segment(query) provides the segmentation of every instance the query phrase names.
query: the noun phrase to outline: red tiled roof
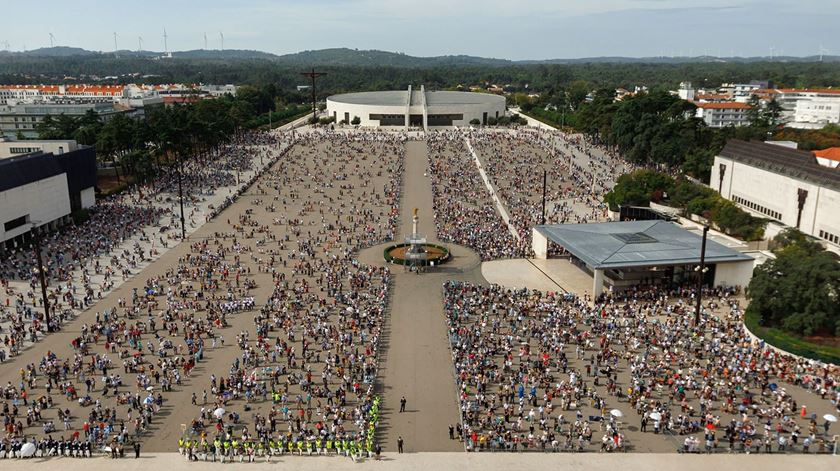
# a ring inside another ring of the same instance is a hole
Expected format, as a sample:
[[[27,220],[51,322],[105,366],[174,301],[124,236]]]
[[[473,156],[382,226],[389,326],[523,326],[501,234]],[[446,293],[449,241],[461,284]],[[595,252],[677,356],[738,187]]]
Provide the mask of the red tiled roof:
[[[832,147],[827,149],[811,151],[813,152],[814,156],[827,159],[836,161],[840,161],[840,147]]]
[[[718,103],[694,103],[698,108],[709,109],[748,109],[752,108],[748,104],[736,102],[722,102]]]

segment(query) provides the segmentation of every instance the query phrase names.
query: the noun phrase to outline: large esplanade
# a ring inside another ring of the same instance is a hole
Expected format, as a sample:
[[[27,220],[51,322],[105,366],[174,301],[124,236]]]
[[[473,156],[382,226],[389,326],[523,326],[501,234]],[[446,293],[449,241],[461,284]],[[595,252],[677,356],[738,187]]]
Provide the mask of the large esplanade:
[[[467,126],[471,121],[486,125],[490,118],[498,118],[505,115],[505,98],[501,96],[481,93],[449,91],[426,91],[422,85],[419,90],[413,90],[410,85],[406,91],[387,91],[365,92],[334,95],[327,98],[327,114],[338,122],[352,123],[356,117],[362,127],[419,127],[425,129],[436,127]]]

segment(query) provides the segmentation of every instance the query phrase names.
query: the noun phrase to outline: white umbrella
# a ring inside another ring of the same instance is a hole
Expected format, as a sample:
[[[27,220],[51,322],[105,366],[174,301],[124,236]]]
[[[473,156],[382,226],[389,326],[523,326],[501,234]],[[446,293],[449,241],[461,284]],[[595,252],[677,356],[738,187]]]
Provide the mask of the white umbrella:
[[[218,418],[216,419],[221,419],[224,415],[225,414],[225,410],[222,408],[217,408],[213,413],[214,417]]]
[[[662,417],[660,413],[658,412],[653,412],[648,416],[652,419],[656,421],[662,420],[661,419]]]
[[[610,414],[614,417],[623,417],[623,413],[619,410],[618,409],[614,409],[610,411]]]
[[[153,392],[154,388],[153,386],[150,386],[146,388],[146,390],[151,392],[152,390]]]
[[[835,416],[831,414],[825,414],[822,418],[829,422],[837,422],[838,420],[839,419]]]
[[[20,450],[20,456],[25,458],[26,457],[30,457],[34,455],[36,450],[36,448],[35,444],[28,442],[23,445]]]

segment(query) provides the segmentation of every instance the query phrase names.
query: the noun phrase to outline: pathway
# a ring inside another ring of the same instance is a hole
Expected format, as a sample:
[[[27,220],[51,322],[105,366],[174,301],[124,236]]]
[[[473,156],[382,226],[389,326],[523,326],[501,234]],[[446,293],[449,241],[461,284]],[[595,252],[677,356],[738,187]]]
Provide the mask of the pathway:
[[[384,433],[381,437],[382,449],[395,451],[398,435],[404,438],[406,451],[463,451],[463,444],[448,439],[447,428],[457,423],[459,419],[456,391],[445,320],[443,316],[442,273],[414,274],[399,266],[393,266],[394,280],[387,344],[380,373],[384,403],[381,426]],[[433,200],[430,180],[424,175],[428,167],[426,141],[408,141],[406,151],[401,208],[402,231],[396,236],[401,239],[412,231],[412,211],[417,207],[420,219],[418,230],[425,235],[430,243],[438,243],[433,218]],[[374,263],[381,263],[382,251],[377,247],[370,251],[370,256],[378,256]],[[399,413],[400,400],[403,395],[407,400],[406,413]],[[453,263],[466,260],[462,253]]]

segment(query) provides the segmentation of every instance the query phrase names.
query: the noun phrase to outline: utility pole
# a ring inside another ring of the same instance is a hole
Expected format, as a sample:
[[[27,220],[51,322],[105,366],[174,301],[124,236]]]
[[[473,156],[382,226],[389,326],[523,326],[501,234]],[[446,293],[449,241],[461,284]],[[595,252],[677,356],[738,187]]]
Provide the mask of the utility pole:
[[[703,227],[701,248],[699,272],[697,288],[697,298],[695,316],[695,327],[699,328],[702,300],[703,279],[705,274],[705,256],[707,237],[709,226],[707,225]]]
[[[300,75],[308,77],[311,79],[311,94],[313,113],[313,121],[317,120],[316,92],[316,78],[326,75],[328,73],[320,72],[316,72],[313,67],[310,72],[304,72]]]
[[[38,265],[38,271],[42,294],[42,300],[45,314],[44,318],[48,334],[52,331],[50,319],[49,302],[47,292],[45,273],[46,269],[43,264],[41,249],[40,233],[35,231],[38,229],[33,226],[32,233],[34,237],[34,245],[36,258]]]
[[[543,171],[543,180],[542,203],[542,210],[541,225],[546,225],[546,198],[547,176],[547,171],[545,168]]]

